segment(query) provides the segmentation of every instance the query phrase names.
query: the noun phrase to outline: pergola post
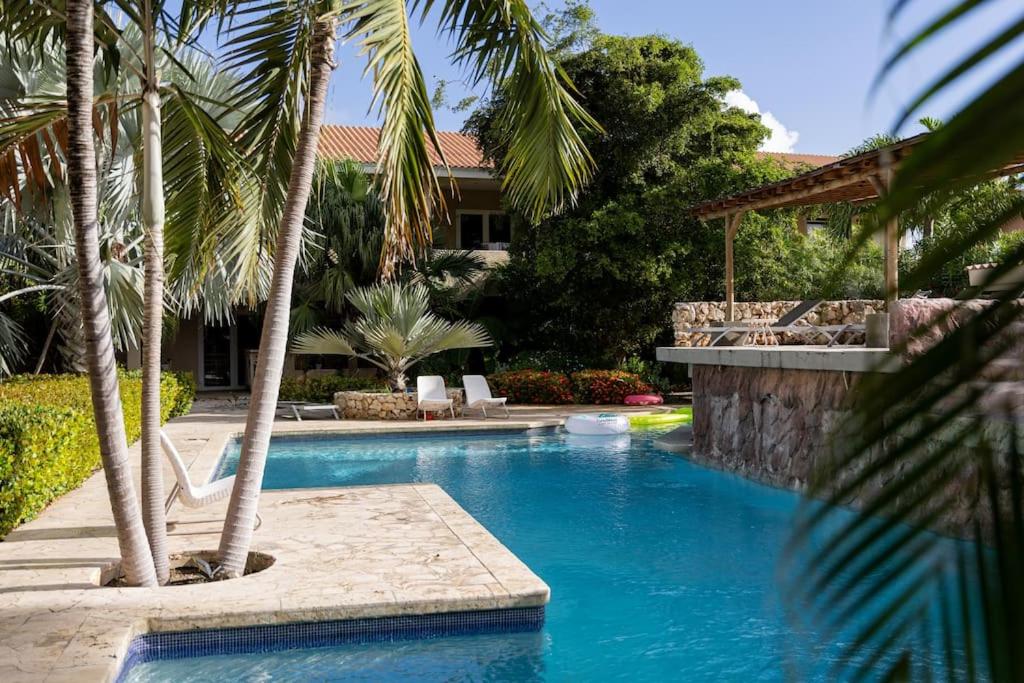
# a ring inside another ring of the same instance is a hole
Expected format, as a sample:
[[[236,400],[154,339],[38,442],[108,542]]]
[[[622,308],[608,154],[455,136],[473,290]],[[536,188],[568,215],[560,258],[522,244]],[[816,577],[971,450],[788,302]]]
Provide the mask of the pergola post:
[[[728,323],[734,321],[734,306],[735,302],[734,281],[734,259],[733,246],[736,233],[745,212],[738,212],[726,215],[725,222],[725,318]]]
[[[898,299],[899,290],[898,285],[899,227],[898,217],[894,214],[885,222],[883,243],[884,251],[884,282],[886,311],[890,309],[892,304]],[[871,182],[882,200],[887,195],[894,175],[892,168],[887,168],[880,176],[871,176]]]

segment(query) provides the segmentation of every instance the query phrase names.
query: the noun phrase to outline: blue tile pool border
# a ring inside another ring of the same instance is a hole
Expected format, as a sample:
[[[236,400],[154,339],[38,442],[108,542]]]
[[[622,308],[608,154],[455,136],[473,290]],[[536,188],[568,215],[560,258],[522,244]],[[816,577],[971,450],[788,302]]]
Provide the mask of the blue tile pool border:
[[[221,655],[269,653],[287,650],[423,639],[432,639],[458,636],[534,632],[541,630],[544,624],[545,607],[532,607],[357,619],[169,632],[148,633],[135,637],[129,645],[116,679],[117,683],[125,681],[132,668],[147,662]]]

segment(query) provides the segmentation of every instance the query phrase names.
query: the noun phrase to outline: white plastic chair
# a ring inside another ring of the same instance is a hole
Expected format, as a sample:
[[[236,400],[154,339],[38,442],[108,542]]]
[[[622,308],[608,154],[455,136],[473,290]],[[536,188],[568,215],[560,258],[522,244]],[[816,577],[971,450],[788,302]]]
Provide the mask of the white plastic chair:
[[[481,375],[469,375],[462,378],[466,396],[466,407],[472,409],[478,409],[482,411],[484,418],[487,418],[487,407],[502,407],[505,411],[505,419],[511,417],[506,403],[508,398],[503,397],[497,398],[493,397],[485,377]]]
[[[171,440],[162,430],[160,435],[162,448],[174,471],[177,481],[166,502],[165,507],[168,511],[175,498],[179,499],[184,506],[191,508],[200,508],[229,496],[232,490],[235,479],[234,475],[199,486],[193,485],[190,478],[184,461]]]
[[[453,419],[455,416],[453,399],[448,398],[443,378],[439,376],[418,376],[417,381],[417,419],[419,419],[419,413],[423,412],[425,420],[427,412],[441,410],[450,410]]]

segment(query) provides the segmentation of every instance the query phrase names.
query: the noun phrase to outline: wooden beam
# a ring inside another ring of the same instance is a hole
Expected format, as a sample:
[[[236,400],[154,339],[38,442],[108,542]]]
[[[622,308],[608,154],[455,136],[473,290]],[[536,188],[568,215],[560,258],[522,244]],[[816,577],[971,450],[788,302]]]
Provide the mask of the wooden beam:
[[[890,310],[892,305],[899,297],[898,286],[899,227],[898,216],[894,215],[884,225],[884,281],[886,310]],[[894,169],[890,166],[880,174],[871,176],[870,181],[883,199],[887,195],[894,176]]]
[[[734,322],[734,306],[735,302],[734,279],[734,259],[733,246],[735,237],[745,212],[740,212],[733,214],[727,215],[725,219],[725,306],[725,317],[727,322]]]
[[[722,200],[720,207],[715,207],[716,202],[709,202],[710,207],[705,210],[695,210],[694,215],[703,220],[726,217],[740,210],[753,211],[790,205],[794,202],[804,200],[867,181],[878,171],[874,169],[863,169],[844,177],[789,191],[783,188],[766,188],[762,191],[755,191],[746,196],[741,195],[730,199]],[[865,196],[856,198],[861,201],[873,198]],[[817,202],[806,202],[811,205]]]

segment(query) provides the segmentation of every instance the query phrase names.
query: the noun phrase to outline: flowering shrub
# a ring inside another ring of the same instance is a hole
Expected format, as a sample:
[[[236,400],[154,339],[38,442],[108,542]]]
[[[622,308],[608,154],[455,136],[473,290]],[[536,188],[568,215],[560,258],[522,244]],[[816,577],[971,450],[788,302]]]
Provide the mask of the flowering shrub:
[[[518,370],[492,374],[487,378],[494,395],[508,397],[509,403],[528,404],[566,404],[573,403],[574,399],[569,378],[564,374],[546,371],[528,370]]]
[[[626,396],[637,394],[648,394],[653,392],[654,388],[635,374],[617,370],[584,370],[571,374],[571,378],[573,391],[578,402],[586,404],[622,404]]]

